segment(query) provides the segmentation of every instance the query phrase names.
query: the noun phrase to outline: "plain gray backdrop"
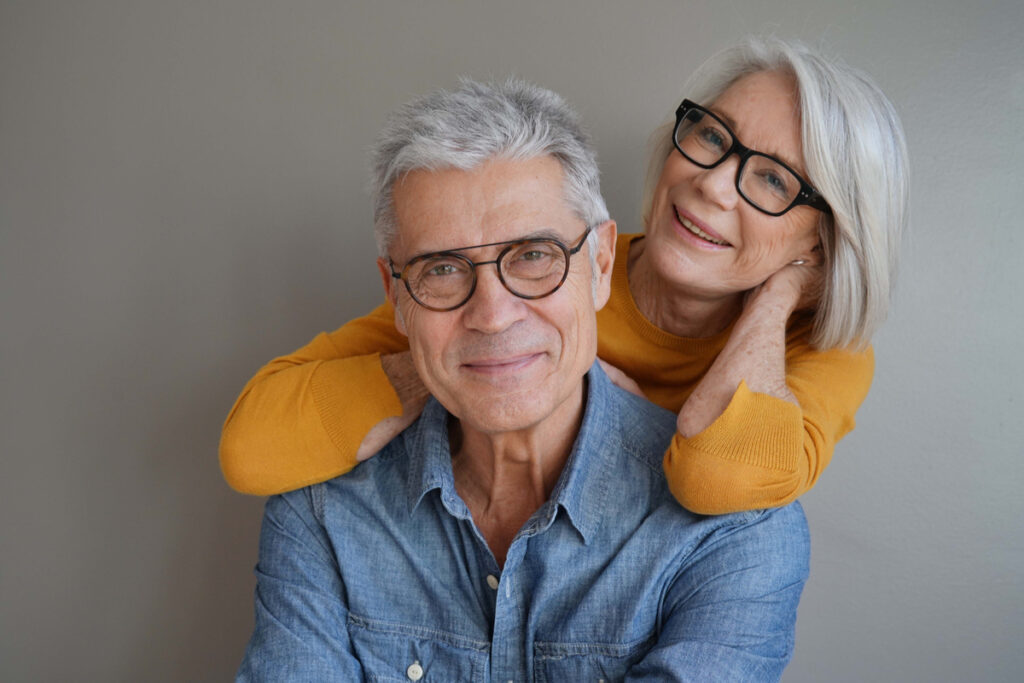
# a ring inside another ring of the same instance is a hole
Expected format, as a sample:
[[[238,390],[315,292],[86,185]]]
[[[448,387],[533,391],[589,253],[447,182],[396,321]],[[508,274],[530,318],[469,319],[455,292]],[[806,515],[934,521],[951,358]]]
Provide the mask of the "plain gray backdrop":
[[[336,0],[79,1],[2,1],[0,7],[0,678],[4,681],[217,681],[231,678],[252,628],[253,573],[262,500],[233,494],[221,479],[216,459],[220,426],[242,384],[262,363],[369,309],[382,299],[371,234],[365,153],[387,112],[413,96],[455,83],[458,76],[522,76],[562,93],[581,111],[596,140],[608,204],[622,231],[636,231],[646,135],[683,99],[682,80],[709,54],[752,30],[820,43],[874,75],[904,117],[912,163],[912,221],[892,316],[876,341],[877,373],[870,396],[820,484],[804,500],[813,535],[812,573],[800,609],[796,654],[785,681],[1018,681],[1024,668],[1024,430],[1022,417],[1024,293],[1021,205],[1024,107],[1024,4],[1017,0],[734,1],[343,2]]]

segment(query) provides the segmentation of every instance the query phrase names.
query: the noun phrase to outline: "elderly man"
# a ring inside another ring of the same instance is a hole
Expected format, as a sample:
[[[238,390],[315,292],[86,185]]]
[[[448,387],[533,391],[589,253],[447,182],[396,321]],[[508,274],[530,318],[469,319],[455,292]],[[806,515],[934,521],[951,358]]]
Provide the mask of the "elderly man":
[[[616,233],[600,195],[596,162],[572,112],[556,94],[518,82],[489,85],[464,82],[457,91],[433,93],[394,114],[376,149],[378,264],[400,330],[407,335],[417,371],[432,396],[418,421],[349,475],[268,500],[260,545],[255,629],[238,680],[612,681],[625,679],[762,681],[776,679],[791,655],[797,602],[808,570],[808,535],[800,507],[707,518],[690,515],[672,499],[661,474],[660,458],[675,429],[675,416],[614,386],[596,362],[596,311],[608,299]]]

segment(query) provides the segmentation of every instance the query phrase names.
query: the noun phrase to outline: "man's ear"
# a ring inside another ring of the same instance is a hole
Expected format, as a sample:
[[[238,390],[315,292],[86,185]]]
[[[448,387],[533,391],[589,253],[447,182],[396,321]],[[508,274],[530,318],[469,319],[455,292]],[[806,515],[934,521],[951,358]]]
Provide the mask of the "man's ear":
[[[608,220],[598,226],[594,229],[597,234],[597,251],[595,255],[597,270],[595,293],[595,310],[600,310],[607,302],[610,296],[611,281],[614,263],[617,237],[617,226],[614,220]]]
[[[395,312],[395,328],[402,334],[407,336],[404,320],[398,305],[398,279],[392,276],[391,266],[389,262],[382,258],[377,258],[377,265],[380,273],[387,300],[392,304]]]

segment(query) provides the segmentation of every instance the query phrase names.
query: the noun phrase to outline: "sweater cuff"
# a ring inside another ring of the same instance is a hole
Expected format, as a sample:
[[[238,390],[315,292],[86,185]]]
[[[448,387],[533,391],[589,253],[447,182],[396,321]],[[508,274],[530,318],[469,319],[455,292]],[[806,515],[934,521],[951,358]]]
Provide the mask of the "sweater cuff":
[[[778,470],[793,470],[802,451],[804,431],[802,411],[799,406],[780,398],[750,391],[742,380],[725,410],[708,428],[688,439],[677,432],[675,439],[680,440],[675,446],[681,446],[723,459]]]
[[[402,415],[402,406],[382,367],[379,353],[322,362],[311,378],[312,394],[324,428],[331,441],[341,454],[350,459],[349,468],[356,466],[356,453],[364,438],[373,427],[386,418]],[[361,387],[357,396],[354,387]]]

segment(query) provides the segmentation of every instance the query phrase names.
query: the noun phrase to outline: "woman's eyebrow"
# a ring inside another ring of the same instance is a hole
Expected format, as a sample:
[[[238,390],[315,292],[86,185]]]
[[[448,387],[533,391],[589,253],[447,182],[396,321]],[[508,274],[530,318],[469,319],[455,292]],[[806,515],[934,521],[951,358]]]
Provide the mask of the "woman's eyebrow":
[[[792,169],[796,170],[802,177],[806,177],[806,169],[804,169],[802,164],[797,163],[792,159],[787,156],[777,152],[755,149],[758,152],[769,155],[779,160]],[[726,123],[733,132],[736,137],[739,137],[739,133],[735,132],[738,127],[735,120],[727,114],[719,110],[708,107],[708,110],[712,112]]]
[[[733,118],[720,110],[711,107],[707,109],[724,121],[730,128],[735,130],[738,126]]]

